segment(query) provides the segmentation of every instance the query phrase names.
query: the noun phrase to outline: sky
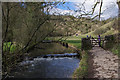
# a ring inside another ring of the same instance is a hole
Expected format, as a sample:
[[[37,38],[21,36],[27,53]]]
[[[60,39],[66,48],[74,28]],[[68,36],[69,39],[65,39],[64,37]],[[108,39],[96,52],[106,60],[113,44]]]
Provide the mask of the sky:
[[[64,4],[60,3],[55,7],[54,7],[48,11],[50,12],[48,13],[57,15],[59,14],[63,15],[67,14],[68,15],[72,15],[76,17],[78,17],[82,14],[87,13],[91,11],[92,11],[92,9],[96,2],[96,0],[67,0]],[[115,17],[118,15],[118,10],[119,10],[118,6],[116,2],[116,0],[103,0],[102,12],[101,10],[102,14],[101,15],[101,20],[104,20]],[[99,14],[100,5],[99,3],[96,7],[94,12],[93,15],[82,16],[85,17],[90,17],[92,18],[98,14]]]

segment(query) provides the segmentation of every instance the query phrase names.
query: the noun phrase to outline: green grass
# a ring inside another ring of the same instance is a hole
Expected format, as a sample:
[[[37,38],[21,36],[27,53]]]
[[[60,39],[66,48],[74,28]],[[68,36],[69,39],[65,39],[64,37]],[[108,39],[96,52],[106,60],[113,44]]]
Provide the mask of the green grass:
[[[81,49],[81,38],[86,37],[84,36],[69,36],[67,37],[63,37],[62,41],[65,42],[69,43],[68,44],[80,49]],[[60,39],[60,37],[48,37],[47,40],[56,40]],[[65,41],[65,39],[66,39],[66,40]]]
[[[80,39],[86,37],[86,35],[80,35],[78,36],[69,36],[65,37],[67,36],[61,36],[64,38],[62,38],[63,42],[65,40],[82,40]],[[47,37],[46,40],[59,40],[61,37]]]
[[[88,70],[88,62],[87,64],[88,56],[87,51],[83,51],[80,53],[82,57],[80,61],[79,66],[74,72],[73,74],[73,78],[79,78],[77,79],[82,78],[86,76],[87,76],[88,71],[87,73]],[[72,37],[66,40],[65,42],[66,42],[71,45],[75,46],[77,49],[81,49],[81,38],[85,37],[86,36],[80,37],[78,35],[79,39],[75,37]],[[74,39],[73,40],[73,38],[74,38]]]
[[[65,42],[66,42],[71,45],[77,47],[75,48],[79,48],[80,50],[81,46],[81,38],[85,38],[87,36],[83,35],[79,35],[81,36],[73,36],[63,37],[62,41]],[[60,39],[60,37],[48,37],[47,40],[56,40]],[[65,39],[66,39],[66,40],[65,41]]]
[[[120,52],[119,54],[120,50],[120,44],[119,46],[118,44],[114,46],[111,50],[111,51],[119,57],[120,57]]]
[[[58,54],[67,53],[71,53],[75,52],[75,51],[68,47],[68,48],[65,47],[58,43],[41,43],[37,46],[42,49],[37,49],[36,47],[33,51],[32,49],[30,53],[29,52],[29,57],[35,57],[45,54]]]
[[[73,74],[73,78],[82,78],[86,76],[87,76],[88,69],[88,65],[87,60],[88,60],[88,56],[87,52],[83,51],[82,54],[82,58],[79,64],[79,67],[75,70]]]
[[[3,47],[3,51],[6,51],[12,53],[16,50],[16,46],[14,45],[10,42],[5,42],[7,43],[4,43]]]
[[[76,48],[81,49],[81,40],[67,40],[64,42],[66,42],[71,45],[75,46]]]

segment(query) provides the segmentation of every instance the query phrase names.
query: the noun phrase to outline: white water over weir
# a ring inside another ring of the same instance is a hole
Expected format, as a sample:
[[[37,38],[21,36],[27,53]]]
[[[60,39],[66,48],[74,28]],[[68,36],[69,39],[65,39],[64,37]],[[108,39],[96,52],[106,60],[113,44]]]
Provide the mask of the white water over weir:
[[[45,58],[50,57],[72,57],[79,56],[79,54],[77,53],[66,53],[62,54],[48,54],[43,56],[41,56]]]
[[[41,56],[33,59],[34,60],[26,60],[20,63],[18,69],[14,70],[11,74],[11,76],[13,76],[15,78],[72,78],[73,73],[79,66],[80,59],[79,59],[76,57],[75,56],[79,54],[76,53],[67,53],[63,54],[52,54],[44,55],[48,57],[46,59],[43,55],[41,58]],[[70,57],[65,57],[65,56],[69,56]],[[55,56],[53,57],[50,56]]]

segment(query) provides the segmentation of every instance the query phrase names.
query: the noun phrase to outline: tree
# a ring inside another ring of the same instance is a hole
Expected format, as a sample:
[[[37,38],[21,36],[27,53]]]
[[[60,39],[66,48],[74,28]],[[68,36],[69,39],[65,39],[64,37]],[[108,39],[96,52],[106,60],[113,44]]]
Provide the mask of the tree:
[[[53,32],[55,27],[54,24],[50,24],[53,23],[50,19],[51,16],[46,13],[45,14],[44,7],[50,6],[56,4],[56,3],[23,3],[25,5],[23,6],[22,7],[20,3],[16,3],[6,2],[8,3],[3,3],[2,6],[3,24],[2,22],[3,26],[3,43],[2,41],[3,47],[5,43],[12,42],[11,46],[13,44],[17,47],[15,52],[11,53],[10,51],[3,51],[3,72],[10,72],[11,67],[16,66],[14,65],[24,57],[26,52],[27,52],[32,48],[33,48],[38,44],[44,40],[51,32]],[[9,67],[8,65],[9,63]]]

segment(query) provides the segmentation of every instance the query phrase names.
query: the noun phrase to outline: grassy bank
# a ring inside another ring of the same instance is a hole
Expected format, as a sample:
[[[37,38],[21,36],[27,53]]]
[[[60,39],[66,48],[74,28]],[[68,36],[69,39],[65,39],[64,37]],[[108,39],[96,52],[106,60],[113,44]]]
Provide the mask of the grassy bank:
[[[69,43],[68,44],[73,46],[79,49],[81,49],[81,40],[66,40],[65,42]]]
[[[110,50],[111,51],[116,55],[119,57],[120,57],[120,52],[119,54],[120,50],[120,44],[117,44],[113,46]]]
[[[67,48],[58,43],[41,43],[38,45],[37,46],[37,47],[32,50],[31,48],[31,51],[27,53],[29,55],[26,55],[26,53],[16,53],[17,47],[16,45],[11,43],[12,42],[7,42],[9,43],[4,43],[3,47],[4,55],[3,53],[2,57],[3,55],[2,60],[3,63],[2,68],[3,66],[2,70],[3,70],[2,74],[4,78],[7,74],[9,75],[12,69],[15,69],[13,68],[17,66],[16,65],[20,62],[24,60],[25,56],[32,57],[37,57],[44,54],[53,54],[66,53],[70,53],[74,52],[72,53],[76,52],[72,49],[71,48]]]
[[[70,53],[75,51],[73,50],[72,50],[69,48],[67,48],[58,43],[39,43],[41,44],[37,45],[37,47],[33,49],[32,48],[29,54],[30,57],[33,57],[38,56],[44,54],[52,54],[65,53]],[[3,49],[4,52],[13,53],[17,50],[17,46],[11,42],[6,42],[5,44],[4,42]]]
[[[31,57],[35,57],[45,54],[53,54],[68,53],[72,53],[77,52],[69,47],[67,48],[63,46],[61,45],[63,44],[55,43],[39,43],[41,44],[37,45],[37,47],[32,50],[28,53],[29,55],[27,56]],[[74,77],[78,78],[81,77],[85,76],[87,73],[87,53],[83,51],[84,52],[79,53],[82,54],[82,58],[80,62],[79,68],[75,70],[74,75]],[[73,40],[72,41],[72,37],[70,38],[64,42],[67,42],[69,46],[70,45],[71,45],[77,48],[77,49],[81,49],[81,39],[79,38],[75,38],[75,36]],[[5,43],[4,46],[8,46],[3,48],[5,49],[3,50],[9,50],[7,49],[7,47],[11,49],[10,50],[10,51],[14,51],[15,47],[16,46],[11,45],[14,46],[10,48],[10,47],[11,43]],[[13,54],[7,56],[12,58],[6,59],[9,60],[9,64],[10,62],[11,64],[12,59],[15,60],[13,58],[17,59],[17,57],[15,58],[13,55]],[[5,61],[6,67],[8,64],[8,62]],[[16,61],[12,63],[17,63],[17,61]]]
[[[17,53],[18,48],[21,48],[19,47],[14,43],[10,42],[5,42],[4,44],[3,42],[2,55],[2,74],[3,78],[9,75],[12,69],[16,66],[19,61],[23,60],[24,53],[19,53],[21,52]]]
[[[87,51],[82,51],[80,54],[82,58],[81,59],[79,65],[79,67],[75,70],[73,74],[73,78],[82,78],[86,76],[87,76],[88,65],[87,60],[88,60],[88,56]],[[73,39],[75,40],[70,39],[65,41],[68,43],[68,44],[73,46],[77,48],[77,49],[81,49],[81,39],[78,40],[76,39],[77,40]]]
[[[56,54],[69,53],[75,52],[75,51],[68,47],[68,48],[65,47],[58,43],[41,43],[35,48],[33,49],[35,50],[30,51],[29,56],[30,57],[34,57],[39,56],[45,54]]]
[[[73,74],[73,78],[83,78],[87,76],[88,66],[87,59],[88,61],[88,56],[87,52],[84,51],[80,53],[82,54],[82,59],[80,60],[79,67],[75,70]]]

